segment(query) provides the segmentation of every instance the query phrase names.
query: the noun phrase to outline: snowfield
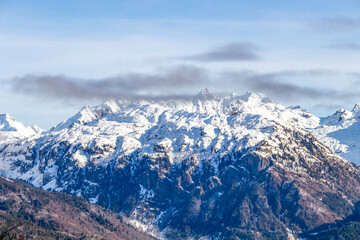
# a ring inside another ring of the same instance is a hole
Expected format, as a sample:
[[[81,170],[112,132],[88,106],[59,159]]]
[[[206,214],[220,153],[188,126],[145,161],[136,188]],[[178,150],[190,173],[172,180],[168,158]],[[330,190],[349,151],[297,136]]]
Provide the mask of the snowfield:
[[[207,156],[219,153],[225,154],[235,148],[239,150],[255,146],[265,139],[269,138],[273,132],[272,127],[274,123],[310,131],[317,138],[341,156],[350,161],[360,164],[360,108],[357,104],[351,112],[341,109],[331,116],[324,118],[319,118],[297,106],[286,107],[273,101],[264,95],[249,92],[243,95],[234,94],[221,98],[216,96],[205,88],[191,101],[162,101],[157,102],[143,101],[133,103],[123,99],[107,101],[103,104],[95,107],[85,107],[72,117],[48,131],[44,131],[37,127],[29,127],[17,122],[8,114],[0,115],[0,143],[7,143],[30,138],[37,138],[43,142],[59,142],[66,141],[77,146],[77,148],[68,150],[73,152],[73,160],[80,166],[84,166],[90,161],[100,164],[106,162],[108,158],[126,156],[139,150],[143,155],[153,156],[171,152],[172,162],[177,162],[194,153],[203,156]],[[87,156],[83,150],[90,147],[98,149],[99,155]]]

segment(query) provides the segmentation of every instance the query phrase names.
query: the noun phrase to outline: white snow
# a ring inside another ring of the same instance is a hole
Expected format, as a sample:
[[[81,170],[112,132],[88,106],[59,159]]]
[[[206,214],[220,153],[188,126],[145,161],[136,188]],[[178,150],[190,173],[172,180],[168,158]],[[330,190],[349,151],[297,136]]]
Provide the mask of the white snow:
[[[16,121],[12,116],[7,113],[5,114],[0,114],[0,144],[1,144],[26,138],[33,136],[37,136],[41,134],[43,130],[36,126],[25,126],[25,125],[21,123]]]
[[[81,150],[77,150],[73,155],[73,158],[75,162],[76,162],[79,167],[84,167],[86,164],[88,159],[87,158]]]
[[[67,153],[78,167],[85,167],[88,163],[104,166],[114,159],[124,159],[131,154],[135,154],[139,157],[147,155],[151,160],[160,157],[167,157],[171,164],[176,164],[183,160],[192,157],[199,165],[203,159],[212,159],[211,163],[216,170],[218,162],[212,160],[233,150],[240,151],[255,147],[266,139],[270,145],[278,145],[277,126],[282,126],[304,132],[309,131],[333,150],[345,158],[356,163],[360,164],[360,104],[356,105],[352,111],[340,110],[332,116],[320,119],[297,106],[287,107],[274,102],[264,95],[248,92],[243,95],[234,94],[224,97],[218,97],[205,89],[198,96],[191,100],[175,101],[146,101],[130,102],[123,99],[107,101],[103,104],[95,107],[85,107],[72,117],[48,131],[44,132],[35,127],[29,127],[17,122],[8,114],[0,115],[0,144],[0,148],[4,150],[0,156],[0,171],[6,176],[24,179],[31,182],[37,186],[43,186],[43,173],[55,178],[54,167],[55,159],[50,158],[45,167],[40,173],[40,163],[37,158],[34,166],[25,173],[20,173],[18,168],[13,166],[15,161],[22,161],[31,164],[33,147],[37,148],[37,152],[49,148],[59,150],[61,144],[65,143],[72,146]],[[56,188],[53,182],[49,182],[47,187]]]
[[[89,198],[89,202],[92,202],[90,203],[96,204],[98,202],[99,198],[99,194],[94,198]]]
[[[314,128],[319,125],[320,119],[297,107],[285,107],[272,101],[264,95],[249,92],[241,96],[234,94],[221,98],[216,96],[205,88],[193,100],[173,101],[148,101],[130,102],[123,99],[107,101],[103,104],[95,107],[85,107],[72,117],[46,132],[37,132],[31,137],[22,140],[17,143],[13,142],[5,147],[6,151],[2,153],[0,161],[0,168],[7,176],[18,177],[32,182],[37,185],[42,185],[42,175],[39,171],[39,161],[36,159],[36,166],[24,174],[20,174],[17,169],[12,167],[14,160],[31,161],[32,148],[38,146],[38,152],[49,147],[54,149],[60,147],[60,143],[72,144],[70,148],[66,154],[70,154],[76,166],[83,167],[89,163],[97,165],[105,165],[113,159],[120,159],[135,153],[140,157],[144,154],[152,159],[160,157],[167,157],[172,165],[192,156],[198,162],[204,159],[215,159],[217,155],[223,155],[235,149],[239,151],[255,146],[275,134],[274,125],[281,125],[297,129]],[[10,116],[4,114],[3,129],[11,130],[10,126],[19,128],[31,129],[15,122]],[[45,168],[43,174],[54,176],[52,168],[55,163],[55,159],[50,159]],[[211,164],[217,169],[218,162],[212,160]],[[47,186],[53,188],[52,182]]]
[[[335,152],[349,161],[353,162],[360,165],[360,110],[360,105],[358,102],[354,107],[352,111],[341,109],[331,116],[327,117],[321,119],[319,126],[309,129],[315,137],[316,137]]]
[[[132,104],[122,101],[111,100],[97,107],[91,108],[83,108],[78,114],[44,134],[44,138],[53,139],[57,142],[65,140],[74,145],[80,144],[86,148],[99,149],[99,155],[92,154],[90,161],[98,162],[105,161],[113,156],[125,156],[139,150],[141,154],[157,157],[159,153],[167,153],[169,157],[174,156],[175,160],[179,158],[178,156],[190,155],[195,152],[207,157],[208,155],[230,150],[235,147],[239,149],[254,146],[270,136],[274,131],[272,127],[274,123],[288,125],[289,120],[298,119],[292,123],[292,127],[315,126],[320,120],[313,116],[305,118],[306,112],[300,109],[287,108],[274,102],[261,94],[248,93],[243,96],[234,95],[222,98],[218,98],[204,90],[198,97],[190,101],[171,102],[167,101],[161,102],[150,102],[144,101]],[[86,161],[86,156],[76,151],[72,157],[81,167]]]

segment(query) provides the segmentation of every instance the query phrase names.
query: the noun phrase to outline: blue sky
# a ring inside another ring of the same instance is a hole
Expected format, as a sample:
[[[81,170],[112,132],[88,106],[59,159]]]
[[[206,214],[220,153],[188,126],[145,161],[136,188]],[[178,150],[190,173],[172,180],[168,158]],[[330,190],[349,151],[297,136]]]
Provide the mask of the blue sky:
[[[72,115],[84,105],[98,105],[107,98],[128,94],[137,97],[151,94],[162,95],[195,95],[203,85],[220,92],[234,92],[242,93],[248,90],[263,93],[285,105],[297,104],[320,116],[331,114],[339,107],[351,108],[356,102],[360,102],[360,71],[358,65],[360,58],[360,5],[359,1],[335,0],[289,1],[164,1],[160,0],[144,1],[118,1],[66,0],[62,1],[0,0],[0,70],[1,90],[0,112],[7,112],[26,124],[35,124],[47,129]],[[114,86],[117,91],[107,95],[108,89],[96,90],[97,86],[103,84]],[[154,81],[161,86],[155,90],[145,82]],[[74,85],[78,86],[76,92],[65,87]],[[62,91],[58,91],[59,85],[64,86]]]

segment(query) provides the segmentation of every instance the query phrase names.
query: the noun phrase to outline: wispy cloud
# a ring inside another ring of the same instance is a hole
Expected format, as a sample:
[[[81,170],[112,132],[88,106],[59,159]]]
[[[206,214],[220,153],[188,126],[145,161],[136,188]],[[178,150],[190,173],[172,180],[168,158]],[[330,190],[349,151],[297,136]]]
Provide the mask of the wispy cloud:
[[[311,23],[311,27],[316,28],[314,29],[322,31],[327,32],[341,32],[346,31],[359,30],[360,28],[360,18],[353,18],[349,17],[339,16],[340,17],[327,18],[323,18],[319,20],[312,22]]]
[[[258,53],[260,49],[257,45],[247,42],[236,42],[238,43],[233,43],[218,47],[210,50],[206,52],[190,56],[184,57],[184,59],[192,60],[194,61],[211,62],[220,61],[218,62],[229,61],[244,61],[257,60],[261,59]]]
[[[331,104],[327,103],[329,104],[323,103],[319,103],[321,104],[316,104],[311,107],[319,109],[332,110],[337,109],[344,108],[344,106],[339,104],[333,104],[329,103]]]
[[[333,49],[339,50],[352,51],[359,51],[360,49],[360,45],[359,43],[349,42],[347,43],[341,43],[329,45],[326,47]]]
[[[334,89],[310,87],[307,87],[290,83],[289,80],[304,78],[316,79],[320,77],[328,76],[337,74],[338,75],[348,75],[349,77],[353,77],[357,75],[357,73],[344,73],[325,70],[308,70],[306,71],[287,71],[267,73],[258,73],[250,71],[224,73],[222,78],[229,80],[233,86],[241,86],[253,91],[265,93],[270,96],[276,96],[276,97],[284,100],[307,99],[318,100],[331,99],[335,98],[339,100],[349,99],[358,95],[355,91],[349,90],[341,90],[341,91]]]

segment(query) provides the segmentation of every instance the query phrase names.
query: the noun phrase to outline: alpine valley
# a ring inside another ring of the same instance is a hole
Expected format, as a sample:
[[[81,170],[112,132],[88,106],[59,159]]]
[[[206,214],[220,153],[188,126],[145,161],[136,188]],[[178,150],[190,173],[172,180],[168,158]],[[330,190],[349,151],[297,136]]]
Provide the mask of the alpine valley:
[[[324,231],[332,227],[339,229],[342,222],[347,226],[359,216],[360,186],[360,129],[360,105],[355,105],[352,111],[340,110],[333,115],[325,118],[317,117],[299,107],[286,107],[273,101],[264,95],[252,93],[219,97],[204,88],[197,96],[190,100],[164,101],[130,101],[126,99],[109,100],[103,104],[95,107],[85,107],[72,117],[47,131],[34,127],[29,127],[17,122],[8,114],[0,115],[0,175],[23,180],[45,190],[72,194],[111,210],[129,219],[130,223],[158,238],[173,239],[332,239]],[[359,224],[353,224],[360,235]]]

